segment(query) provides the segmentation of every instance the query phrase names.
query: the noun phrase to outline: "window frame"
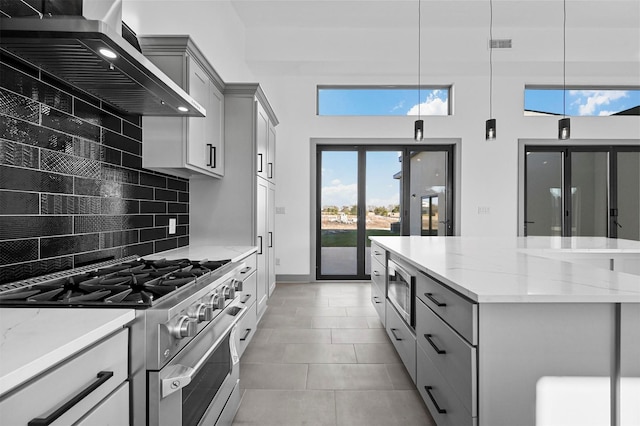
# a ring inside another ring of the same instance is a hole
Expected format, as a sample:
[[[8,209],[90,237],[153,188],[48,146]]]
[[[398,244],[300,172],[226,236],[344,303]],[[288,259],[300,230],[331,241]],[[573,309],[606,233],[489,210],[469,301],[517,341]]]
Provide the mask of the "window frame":
[[[526,100],[527,90],[549,90],[562,91],[563,89],[567,92],[574,91],[632,91],[640,93],[640,86],[628,85],[565,85],[529,84],[525,84],[523,92],[523,114],[525,117],[548,116],[563,116],[562,112],[557,113],[533,110],[527,110],[526,108]],[[633,117],[637,117],[640,115],[630,114],[606,115],[602,116],[598,115],[576,115],[570,114],[565,104],[565,109],[567,109],[566,117],[624,117],[628,116]],[[534,114],[528,115],[526,111],[530,111],[536,113],[540,113],[540,115]],[[633,108],[639,106],[639,105],[630,107]]]

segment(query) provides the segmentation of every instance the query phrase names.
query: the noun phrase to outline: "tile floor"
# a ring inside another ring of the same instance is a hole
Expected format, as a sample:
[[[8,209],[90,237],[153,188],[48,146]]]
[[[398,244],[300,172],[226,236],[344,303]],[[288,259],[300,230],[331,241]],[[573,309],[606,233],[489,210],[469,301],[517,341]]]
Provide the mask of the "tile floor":
[[[370,301],[370,283],[309,283],[305,284],[279,283],[269,301],[269,306],[242,358],[240,368],[241,404],[232,425],[274,425],[393,426],[436,426],[379,321]]]

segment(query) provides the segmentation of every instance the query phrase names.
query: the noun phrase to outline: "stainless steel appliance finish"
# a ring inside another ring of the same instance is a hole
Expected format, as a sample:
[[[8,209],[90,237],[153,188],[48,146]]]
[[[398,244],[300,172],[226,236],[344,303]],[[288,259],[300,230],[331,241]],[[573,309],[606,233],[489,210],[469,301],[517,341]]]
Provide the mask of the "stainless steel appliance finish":
[[[411,329],[415,329],[415,294],[416,272],[412,267],[396,259],[390,258],[387,265],[387,273],[388,277],[387,284],[387,297],[389,301],[398,312],[404,321]]]
[[[116,107],[133,114],[164,116],[187,116],[202,117],[206,115],[206,110],[120,35],[121,16],[118,1],[112,1],[113,6],[103,7],[106,1],[98,2],[85,0],[81,8],[85,16],[47,16],[33,9],[33,16],[9,17],[12,9],[7,4],[0,4],[0,47],[5,50],[38,66],[55,76],[99,98]],[[95,9],[106,9],[110,17],[95,13]],[[100,51],[106,47],[114,56],[108,57]],[[187,111],[178,110],[183,106]]]
[[[130,307],[136,309],[136,318],[130,327],[130,375],[133,425],[182,424],[197,424],[206,419],[207,424],[215,424],[219,417],[226,415],[232,418],[239,403],[238,378],[238,358],[233,337],[234,328],[247,309],[241,301],[247,297],[242,290],[242,274],[247,268],[246,262],[212,261],[192,261],[187,259],[147,261],[135,256],[0,286],[0,306],[22,307],[93,308]],[[209,386],[209,379],[222,376],[219,386]],[[194,385],[203,382],[203,376],[207,381],[207,387]],[[189,417],[198,412],[201,418]],[[151,269],[156,269],[157,276],[153,276]],[[160,417],[172,419],[167,423]]]

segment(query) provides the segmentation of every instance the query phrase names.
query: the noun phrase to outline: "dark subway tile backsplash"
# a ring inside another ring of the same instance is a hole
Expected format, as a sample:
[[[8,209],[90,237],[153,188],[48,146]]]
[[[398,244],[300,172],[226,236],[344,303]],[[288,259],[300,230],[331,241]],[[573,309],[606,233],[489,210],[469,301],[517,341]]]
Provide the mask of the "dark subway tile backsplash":
[[[68,269],[79,266],[135,254],[142,256],[169,249],[189,245],[189,181],[142,168],[142,132],[140,116],[122,112],[3,51],[0,55],[0,284]],[[178,219],[177,235],[168,235],[168,220],[171,216]]]

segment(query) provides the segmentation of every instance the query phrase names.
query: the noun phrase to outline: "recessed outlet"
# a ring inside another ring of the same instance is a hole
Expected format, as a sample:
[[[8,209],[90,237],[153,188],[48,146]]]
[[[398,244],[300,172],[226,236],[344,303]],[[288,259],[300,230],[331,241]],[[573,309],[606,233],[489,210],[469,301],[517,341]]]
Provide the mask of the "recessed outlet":
[[[176,233],[176,218],[169,218],[169,235],[172,235]]]
[[[275,265],[278,266],[280,265],[280,260],[281,259],[277,258],[275,260]]]
[[[490,207],[488,206],[478,206],[478,210],[477,211],[479,215],[485,215],[490,214]]]
[[[285,207],[276,207],[275,209],[275,213],[278,214],[285,214]]]

